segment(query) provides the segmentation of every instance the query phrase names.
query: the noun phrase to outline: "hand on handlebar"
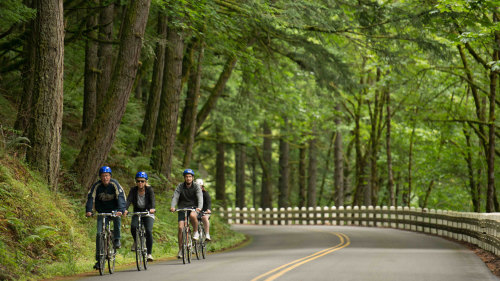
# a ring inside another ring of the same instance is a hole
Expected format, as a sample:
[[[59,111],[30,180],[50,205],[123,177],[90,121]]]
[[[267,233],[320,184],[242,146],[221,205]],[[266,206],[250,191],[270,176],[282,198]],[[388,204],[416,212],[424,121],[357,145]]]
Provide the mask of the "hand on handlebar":
[[[91,212],[86,212],[86,217],[89,217],[93,215],[93,213]]]
[[[196,212],[199,212],[197,213],[201,212],[201,209],[200,208],[196,208]]]
[[[173,207],[171,207],[170,210],[171,212],[175,212],[177,210]]]
[[[155,209],[151,209],[150,208],[149,213],[154,214],[155,213]]]

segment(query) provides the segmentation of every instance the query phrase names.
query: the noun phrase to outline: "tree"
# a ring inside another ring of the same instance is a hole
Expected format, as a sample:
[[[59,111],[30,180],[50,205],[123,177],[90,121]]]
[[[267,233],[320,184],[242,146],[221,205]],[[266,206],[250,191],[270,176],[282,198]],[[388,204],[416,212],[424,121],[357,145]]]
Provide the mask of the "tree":
[[[115,138],[131,92],[138,66],[142,42],[149,12],[150,0],[131,0],[128,5],[123,24],[123,31],[120,37],[120,46],[117,59],[108,91],[101,107],[107,110],[99,110],[95,120],[90,128],[83,145],[72,167],[75,172],[78,176],[78,182],[84,187],[89,187],[94,179],[99,166],[105,162]]]
[[[33,60],[33,72],[34,78],[32,91],[32,107],[33,111],[30,120],[28,135],[32,145],[27,154],[27,160],[35,169],[39,170],[51,186],[56,190],[59,175],[61,140],[63,105],[63,78],[64,44],[63,9],[63,4],[61,0],[36,0],[33,5],[37,10],[37,15],[33,26],[32,35],[35,48]]]

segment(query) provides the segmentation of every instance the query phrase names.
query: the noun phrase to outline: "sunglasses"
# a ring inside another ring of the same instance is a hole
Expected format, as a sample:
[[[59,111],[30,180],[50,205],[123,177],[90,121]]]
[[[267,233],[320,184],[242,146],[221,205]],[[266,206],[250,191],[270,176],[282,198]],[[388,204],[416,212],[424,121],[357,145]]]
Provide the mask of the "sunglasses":
[[[147,181],[143,180],[138,180],[135,182],[140,183],[144,183]]]

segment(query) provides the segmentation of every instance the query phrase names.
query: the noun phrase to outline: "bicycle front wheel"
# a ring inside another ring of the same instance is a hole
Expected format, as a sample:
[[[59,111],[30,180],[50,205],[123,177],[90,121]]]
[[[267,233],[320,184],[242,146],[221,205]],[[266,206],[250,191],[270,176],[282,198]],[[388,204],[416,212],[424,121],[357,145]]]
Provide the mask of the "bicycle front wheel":
[[[187,235],[188,235],[186,226],[184,228],[182,234],[182,254],[183,264],[186,264],[187,260],[188,250],[188,239]]]
[[[147,270],[147,262],[148,264],[147,257],[147,249],[145,233],[144,225],[142,225],[140,229],[141,229],[141,233],[140,237],[142,252],[141,250],[143,263],[144,270]]]
[[[99,266],[99,271],[100,275],[103,275],[105,270],[105,265],[107,249],[106,236],[104,232],[102,232],[99,236],[99,254],[98,258]]]
[[[188,227],[187,234],[188,232],[187,239],[187,257],[188,263],[191,263],[192,254],[193,246],[192,233]]]
[[[114,274],[115,264],[116,250],[113,244],[113,236],[111,232],[108,236],[107,250],[108,268],[110,274]]]
[[[136,260],[136,264],[138,271],[141,271],[143,266],[142,251],[142,245],[140,237],[140,230],[137,226],[136,230],[135,239],[135,250]]]

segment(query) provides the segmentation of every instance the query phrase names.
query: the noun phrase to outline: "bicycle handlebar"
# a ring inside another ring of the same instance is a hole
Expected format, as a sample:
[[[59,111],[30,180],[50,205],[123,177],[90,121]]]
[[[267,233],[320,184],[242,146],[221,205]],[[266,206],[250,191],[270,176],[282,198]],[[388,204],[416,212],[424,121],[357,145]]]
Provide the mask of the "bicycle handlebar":
[[[182,211],[196,211],[196,209],[194,208],[184,208],[180,209],[176,209],[175,211],[177,212]]]
[[[135,215],[146,216],[151,214],[153,214],[148,211],[144,211],[146,212],[128,212],[127,216],[128,215]]]

